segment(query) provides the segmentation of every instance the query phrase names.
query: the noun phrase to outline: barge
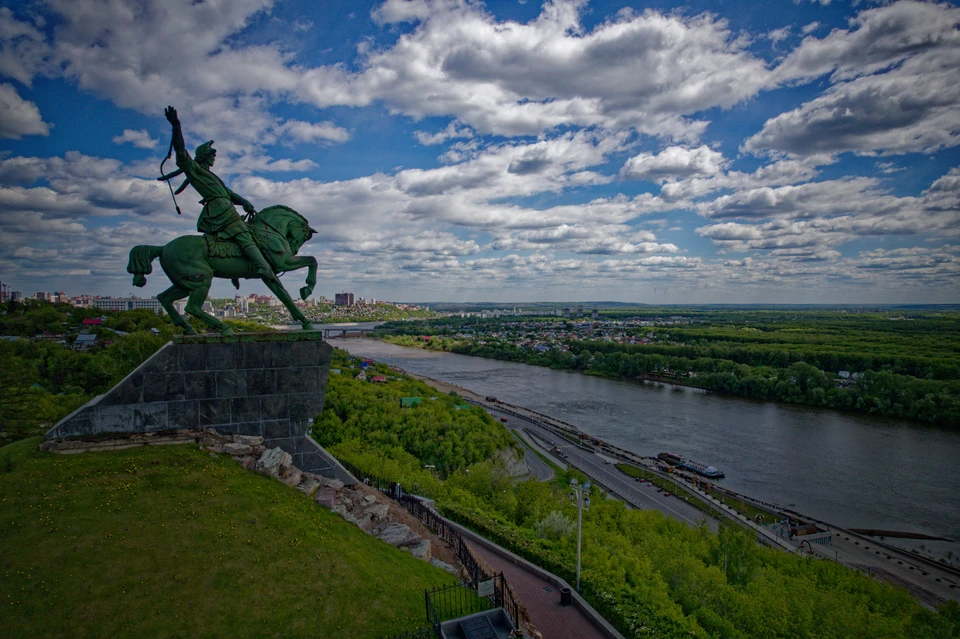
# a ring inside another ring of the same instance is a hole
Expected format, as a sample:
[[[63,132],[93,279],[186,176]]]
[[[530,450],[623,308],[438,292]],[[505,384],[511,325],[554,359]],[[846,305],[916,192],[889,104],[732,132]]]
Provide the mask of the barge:
[[[713,479],[719,479],[725,477],[725,473],[712,466],[709,466],[697,461],[679,456],[671,453],[662,452],[657,455],[660,460],[668,463],[672,465],[692,471],[702,476]]]

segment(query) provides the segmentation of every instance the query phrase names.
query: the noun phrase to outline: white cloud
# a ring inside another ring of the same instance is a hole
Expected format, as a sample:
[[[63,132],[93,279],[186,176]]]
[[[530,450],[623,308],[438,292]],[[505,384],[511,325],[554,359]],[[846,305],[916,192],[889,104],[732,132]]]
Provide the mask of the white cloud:
[[[428,17],[430,13],[430,4],[425,0],[388,0],[371,12],[371,16],[377,24],[383,25],[401,22],[412,22],[422,20]]]
[[[766,36],[775,45],[789,37],[791,32],[791,27],[787,26],[769,31]]]
[[[925,51],[955,49],[960,42],[960,35],[955,28],[960,18],[960,10],[949,5],[902,0],[888,5],[863,11],[850,20],[851,30],[836,29],[823,38],[808,37],[773,72],[775,77],[782,81],[804,78],[811,79],[827,73],[834,73],[834,80],[843,80],[874,73],[889,67],[912,55]]]
[[[138,148],[152,149],[157,147],[157,140],[151,137],[149,133],[144,129],[137,130],[125,129],[121,135],[113,137],[112,141],[117,144],[129,143]]]
[[[412,32],[401,35],[395,46],[369,54],[359,75],[352,76],[334,68],[318,69],[305,74],[299,95],[320,106],[335,104],[367,104],[376,99],[385,100],[394,110],[415,117],[435,115],[455,117],[478,132],[506,135],[538,134],[562,126],[632,127],[652,135],[692,140],[700,135],[707,123],[686,119],[686,115],[715,106],[728,107],[750,97],[763,87],[769,74],[764,63],[745,50],[745,42],[733,36],[725,22],[706,14],[692,18],[647,11],[637,15],[627,10],[587,32],[579,21],[584,1],[556,0],[544,4],[540,17],[528,23],[497,21],[478,5],[442,0],[411,3],[390,2],[381,7],[382,20],[420,19]]]
[[[760,132],[745,141],[743,149],[754,152],[773,150],[800,155],[849,151],[867,155],[887,155],[931,151],[960,144],[960,45],[954,50],[929,53],[912,57],[890,72],[862,77],[832,86],[822,95],[792,111],[781,114],[767,121]]]
[[[14,79],[25,85],[30,86],[34,76],[46,66],[50,52],[50,48],[45,41],[43,34],[34,25],[17,19],[8,7],[0,7],[0,75]]]
[[[469,138],[473,137],[473,131],[468,127],[458,126],[457,121],[451,121],[443,131],[433,134],[423,131],[415,131],[414,136],[422,145],[431,145],[440,144],[450,139],[459,138]]]
[[[675,146],[669,147],[657,154],[645,153],[629,158],[621,169],[619,174],[621,179],[646,180],[656,181],[661,183],[687,177],[698,176],[709,176],[719,174],[727,163],[720,152],[715,151],[704,145],[694,148],[688,148]]]
[[[813,252],[867,237],[921,236],[950,237],[960,236],[960,170],[955,170],[937,180],[919,197],[900,197],[882,192],[878,179],[862,178],[828,181],[776,188],[762,188],[739,192],[698,206],[698,213],[711,220],[737,219],[747,221],[726,221],[697,228],[696,233],[711,240],[724,251],[787,249],[802,249]]]
[[[4,83],[0,85],[0,138],[20,139],[25,135],[49,135],[49,125],[43,121],[40,112],[35,103],[22,99],[12,85]]]
[[[772,73],[779,82],[806,81],[830,73],[834,84],[825,93],[793,110],[767,120],[761,131],[744,142],[743,149],[754,152],[777,151],[800,155],[849,151],[865,155],[928,152],[957,145],[960,134],[960,9],[951,6],[921,2],[903,1],[862,12],[851,20],[851,30],[836,29],[824,38],[807,37]]]
[[[299,142],[311,143],[320,141],[327,142],[342,143],[348,141],[351,136],[347,130],[334,124],[330,121],[316,122],[314,123],[296,120],[288,120],[278,128],[282,133]]]

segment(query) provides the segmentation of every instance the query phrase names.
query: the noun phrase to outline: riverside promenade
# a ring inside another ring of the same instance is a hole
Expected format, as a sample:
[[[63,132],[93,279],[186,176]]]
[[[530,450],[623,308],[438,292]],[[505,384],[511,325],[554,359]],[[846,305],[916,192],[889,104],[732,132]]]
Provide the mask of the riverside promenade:
[[[573,605],[566,606],[560,605],[560,590],[555,582],[547,581],[535,573],[510,561],[503,556],[476,542],[468,542],[471,551],[496,572],[502,572],[517,598],[523,603],[533,624],[545,639],[604,639],[611,636],[589,618],[577,607]]]
[[[667,498],[649,488],[644,489],[617,470],[612,461],[623,461],[643,466],[655,473],[648,464],[649,460],[635,453],[605,444],[602,456],[580,448],[563,436],[578,438],[581,431],[576,426],[520,406],[488,401],[486,397],[462,387],[417,374],[406,372],[443,392],[455,391],[469,401],[485,408],[496,416],[507,416],[511,427],[536,433],[551,447],[555,445],[569,455],[567,461],[608,489],[635,507],[658,509],[666,515],[692,525],[704,520],[714,530],[719,522],[695,510],[673,497]],[[857,534],[842,527],[801,513],[791,513],[799,518],[814,521],[833,532],[832,546],[811,548],[813,555],[825,560],[832,560],[894,584],[906,587],[924,605],[931,609],[949,600],[960,601],[960,570],[867,536]],[[793,545],[734,512],[704,493],[700,497],[719,509],[725,518],[753,531],[762,542],[789,552],[798,552]],[[742,499],[756,502],[746,495],[738,495]],[[697,492],[693,487],[685,484],[684,489]]]

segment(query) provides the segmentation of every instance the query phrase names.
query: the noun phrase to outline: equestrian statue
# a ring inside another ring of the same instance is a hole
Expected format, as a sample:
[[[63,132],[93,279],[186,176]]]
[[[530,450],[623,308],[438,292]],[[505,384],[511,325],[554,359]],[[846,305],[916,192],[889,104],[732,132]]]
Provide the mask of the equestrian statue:
[[[176,193],[182,192],[189,184],[200,194],[203,207],[196,227],[203,235],[181,236],[162,246],[141,245],[131,249],[127,271],[134,275],[133,284],[139,287],[146,285],[145,275],[152,273],[152,261],[159,256],[161,267],[174,285],[156,296],[175,324],[182,327],[188,335],[196,332],[172,304],[186,297],[185,311],[224,335],[234,334],[230,328],[202,309],[214,277],[229,279],[239,288],[239,279],[261,279],[306,330],[312,330],[312,324],[296,306],[276,274],[308,267],[306,285],[300,289],[301,298],[306,300],[316,285],[317,260],[310,256],[297,256],[298,249],[316,233],[304,217],[289,207],[275,204],[258,212],[250,202],[230,189],[211,171],[216,155],[212,140],[200,145],[192,158],[186,150],[177,111],[169,106],[164,112],[173,129],[168,159],[175,150],[178,170],[157,179],[167,181],[183,173],[187,178]],[[236,211],[235,205],[240,205],[247,214],[246,222]]]

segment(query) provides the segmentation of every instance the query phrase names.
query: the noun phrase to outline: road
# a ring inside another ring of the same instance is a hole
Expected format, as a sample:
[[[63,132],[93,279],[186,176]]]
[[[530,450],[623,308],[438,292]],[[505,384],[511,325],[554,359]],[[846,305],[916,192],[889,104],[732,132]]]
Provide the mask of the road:
[[[811,552],[826,559],[832,559],[851,568],[872,574],[881,579],[905,587],[925,606],[932,608],[947,600],[960,600],[960,570],[938,564],[928,559],[796,512],[797,517],[814,521],[832,532],[831,546],[812,545]],[[418,375],[413,376],[445,392],[454,390],[467,400],[483,407],[498,417],[507,417],[511,426],[526,429],[547,441],[549,447],[559,446],[568,456],[566,461],[613,491],[629,505],[639,508],[654,508],[679,521],[695,526],[705,518],[711,529],[718,529],[718,522],[674,497],[665,498],[647,483],[633,483],[612,465],[593,453],[581,449],[541,424],[546,423],[558,431],[577,432],[576,427],[553,418],[537,414],[522,407],[489,402],[472,391]],[[754,524],[724,509],[724,514],[745,527],[756,529]],[[633,463],[643,463],[643,457],[619,448],[614,454],[623,454]],[[765,541],[789,551],[794,550],[781,540],[765,537]]]
[[[870,538],[853,533],[825,522],[813,520],[833,533],[830,545],[822,546],[815,544],[803,550],[907,588],[921,603],[932,609],[948,600],[960,600],[960,576],[954,571]],[[541,419],[516,414],[519,407],[510,407],[507,412],[487,403],[480,402],[495,418],[507,417],[510,427],[523,429],[546,448],[559,448],[570,466],[576,468],[632,507],[647,509],[653,508],[678,521],[694,526],[704,522],[714,531],[718,530],[719,522],[673,496],[665,497],[649,482],[637,483],[615,468],[609,455],[599,455],[576,445],[550,428],[541,424]],[[724,514],[741,525],[756,530],[759,536],[769,537],[773,534],[725,508]],[[795,548],[783,540],[764,540],[773,545],[773,541],[785,550],[792,552]],[[700,496],[707,500],[712,499],[704,494]],[[642,463],[638,458],[630,461]],[[685,484],[684,489],[694,490]]]
[[[546,482],[552,481],[556,475],[553,469],[547,464],[535,453],[523,434],[515,429],[511,429],[517,436],[520,441],[527,451],[523,459],[530,470],[531,475],[536,477],[537,481]]]
[[[659,492],[652,484],[636,482],[625,475],[614,466],[595,454],[581,449],[566,439],[555,434],[533,420],[500,411],[494,408],[487,407],[488,411],[498,419],[506,417],[511,427],[524,429],[547,444],[549,448],[558,448],[564,453],[566,462],[579,470],[616,496],[635,508],[659,510],[669,517],[692,526],[697,526],[704,520],[712,530],[716,531],[718,527],[717,521],[708,517],[698,510],[674,496],[665,497],[663,492]]]

